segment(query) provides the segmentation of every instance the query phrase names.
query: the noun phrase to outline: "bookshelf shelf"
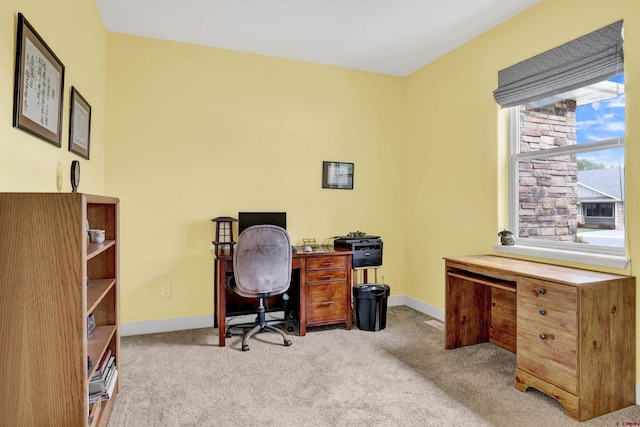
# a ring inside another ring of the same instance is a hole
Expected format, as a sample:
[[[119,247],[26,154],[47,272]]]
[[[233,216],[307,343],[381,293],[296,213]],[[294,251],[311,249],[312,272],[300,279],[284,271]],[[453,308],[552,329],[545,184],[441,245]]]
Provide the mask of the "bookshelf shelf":
[[[87,260],[91,259],[115,245],[115,240],[107,240],[101,244],[97,244],[89,243],[87,250]]]
[[[99,279],[97,280],[89,280],[89,285],[87,289],[87,315],[92,313],[96,307],[110,290],[112,289],[116,282],[115,279]]]
[[[117,369],[119,350],[119,199],[78,193],[0,193],[0,282],[9,286],[0,286],[0,348],[13,350],[3,352],[0,373],[3,383],[10,384],[10,393],[0,393],[0,413],[4,415],[0,424],[23,425],[106,426],[118,391],[118,378],[109,399],[89,406],[89,382],[106,352],[110,349]],[[101,244],[88,244],[86,230],[87,221],[91,228],[105,229],[106,241]],[[87,322],[92,314],[96,327],[89,336]],[[95,366],[88,370],[88,356]],[[38,381],[26,381],[25,378],[38,378]]]

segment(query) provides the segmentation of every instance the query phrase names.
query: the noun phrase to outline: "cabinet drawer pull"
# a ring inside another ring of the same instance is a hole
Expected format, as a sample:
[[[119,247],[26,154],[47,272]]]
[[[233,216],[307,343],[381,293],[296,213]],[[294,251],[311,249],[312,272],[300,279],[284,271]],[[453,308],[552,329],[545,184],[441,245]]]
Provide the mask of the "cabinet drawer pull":
[[[547,312],[543,309],[542,309],[539,311],[540,315],[545,315],[546,313]]]
[[[322,262],[322,266],[331,266],[335,264],[335,262]]]
[[[328,280],[334,277],[336,275],[332,274],[327,274],[329,275],[325,275],[321,276],[321,279],[326,280]]]
[[[540,336],[539,336],[541,340],[545,340],[547,338],[545,334],[540,334]]]
[[[545,294],[546,290],[545,292],[545,289],[540,289],[539,292],[540,295]]]
[[[322,307],[323,306],[326,306],[331,305],[335,303],[335,301],[325,301],[321,302]]]

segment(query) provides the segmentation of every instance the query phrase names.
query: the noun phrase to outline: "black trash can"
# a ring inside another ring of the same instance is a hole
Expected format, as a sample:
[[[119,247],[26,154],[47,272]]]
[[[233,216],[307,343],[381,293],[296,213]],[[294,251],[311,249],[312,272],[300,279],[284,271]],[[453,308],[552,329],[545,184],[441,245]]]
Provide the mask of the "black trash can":
[[[355,302],[356,320],[357,327],[361,330],[372,331],[378,331],[384,329],[386,325],[387,300],[390,290],[389,285],[379,284],[361,284],[353,287],[353,294]]]

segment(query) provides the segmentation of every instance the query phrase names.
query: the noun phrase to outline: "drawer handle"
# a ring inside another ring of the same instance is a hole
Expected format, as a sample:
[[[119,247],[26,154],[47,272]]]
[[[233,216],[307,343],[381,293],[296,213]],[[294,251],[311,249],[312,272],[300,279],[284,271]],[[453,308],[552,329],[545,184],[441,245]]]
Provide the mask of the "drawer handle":
[[[539,336],[541,340],[545,340],[547,338],[545,334],[540,334],[540,336]]]
[[[547,312],[543,309],[542,308],[539,312],[541,316],[542,315],[544,316],[546,313]]]
[[[545,294],[546,290],[545,292],[545,289],[540,289],[539,292],[539,294]]]
[[[325,275],[321,276],[321,279],[324,280],[328,280],[334,277],[336,275],[331,274],[329,275]]]
[[[331,305],[335,303],[335,301],[325,301],[321,302],[322,307],[323,306],[326,306]]]
[[[335,264],[335,262],[322,262],[322,266],[331,266]]]

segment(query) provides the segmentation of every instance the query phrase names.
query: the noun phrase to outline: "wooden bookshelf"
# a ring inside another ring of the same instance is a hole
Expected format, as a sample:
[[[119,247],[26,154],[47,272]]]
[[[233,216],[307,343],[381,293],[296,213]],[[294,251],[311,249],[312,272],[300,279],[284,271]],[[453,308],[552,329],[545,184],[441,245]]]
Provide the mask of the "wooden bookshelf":
[[[88,402],[88,383],[104,353],[110,348],[118,365],[119,345],[119,252],[118,238],[119,202],[117,198],[75,193],[0,193],[0,345],[3,350],[0,374],[3,385],[0,389],[0,412],[5,425],[106,426],[117,394],[118,383],[111,398],[90,406]],[[101,244],[89,244],[86,231],[87,220],[90,227],[106,230],[106,241]],[[87,336],[87,319],[92,313],[97,327]],[[87,356],[95,366],[88,370]]]

